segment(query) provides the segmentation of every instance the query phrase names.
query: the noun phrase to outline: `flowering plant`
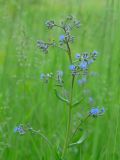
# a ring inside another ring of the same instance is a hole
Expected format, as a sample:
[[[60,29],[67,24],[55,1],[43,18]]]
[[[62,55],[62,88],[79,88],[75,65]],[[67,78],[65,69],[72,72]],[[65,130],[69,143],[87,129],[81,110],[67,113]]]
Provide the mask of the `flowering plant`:
[[[64,71],[60,70],[56,70],[56,74],[52,73],[42,73],[40,74],[40,78],[44,83],[48,83],[50,79],[51,80],[55,80],[55,86],[54,90],[55,90],[56,97],[67,105],[68,109],[68,115],[67,128],[64,145],[63,144],[62,151],[58,152],[53,146],[46,136],[44,135],[39,131],[34,130],[33,128],[27,125],[26,126],[20,125],[15,128],[15,132],[17,132],[21,134],[25,134],[27,130],[28,131],[31,131],[33,133],[39,134],[55,152],[56,159],[63,160],[66,156],[66,152],[68,151],[69,147],[77,145],[82,143],[87,137],[87,135],[82,136],[78,141],[74,142],[73,143],[73,138],[79,131],[80,127],[89,117],[93,117],[95,118],[104,114],[105,110],[106,109],[92,106],[90,110],[87,112],[87,116],[83,118],[73,131],[72,130],[71,122],[72,112],[75,106],[79,105],[83,99],[80,99],[74,100],[74,86],[77,81],[78,85],[82,85],[86,83],[87,81],[89,67],[94,63],[97,57],[98,53],[98,52],[94,50],[94,51],[90,52],[76,53],[74,58],[74,53],[72,53],[71,47],[71,43],[74,43],[75,37],[71,34],[71,30],[80,28],[81,24],[79,20],[72,16],[68,16],[66,19],[59,24],[52,20],[47,21],[45,24],[48,29],[59,28],[61,29],[64,34],[59,35],[59,42],[54,41],[50,42],[46,42],[42,40],[37,40],[37,45],[42,51],[47,56],[50,47],[58,47],[59,49],[63,49],[68,57],[69,61],[69,65],[67,69],[70,73],[70,75],[69,79],[71,79],[70,90],[67,96],[62,95],[58,92],[58,88],[56,87],[60,87],[60,89],[62,89],[66,90],[64,82]],[[92,105],[93,105],[93,100],[90,96],[89,100]]]

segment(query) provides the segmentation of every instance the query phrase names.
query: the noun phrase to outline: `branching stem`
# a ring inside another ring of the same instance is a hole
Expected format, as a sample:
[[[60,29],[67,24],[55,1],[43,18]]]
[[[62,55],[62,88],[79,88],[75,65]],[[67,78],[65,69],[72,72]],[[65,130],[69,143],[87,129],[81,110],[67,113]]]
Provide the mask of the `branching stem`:
[[[70,139],[70,142],[76,134],[77,132],[80,128],[81,124],[86,122],[86,121],[89,117],[91,115],[88,115],[83,121],[79,123],[72,135]]]

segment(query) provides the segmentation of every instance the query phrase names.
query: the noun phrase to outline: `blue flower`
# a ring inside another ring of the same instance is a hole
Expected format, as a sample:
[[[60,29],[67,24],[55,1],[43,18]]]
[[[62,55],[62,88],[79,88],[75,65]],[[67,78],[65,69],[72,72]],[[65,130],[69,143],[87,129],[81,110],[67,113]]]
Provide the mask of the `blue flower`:
[[[90,112],[90,115],[95,116],[99,115],[99,111],[100,112],[98,108],[92,108]]]
[[[14,132],[17,133],[18,132],[20,134],[25,134],[25,131],[21,125],[18,126],[14,128]]]
[[[86,60],[90,57],[89,56],[88,53],[84,53],[83,55],[83,59]]]
[[[103,115],[105,112],[104,106],[102,109],[94,108],[91,109],[90,114],[91,116],[95,117]]]
[[[75,58],[78,59],[80,58],[80,54],[78,53],[76,53]]]
[[[78,80],[78,84],[81,85],[82,84],[82,80]]]
[[[74,66],[76,65],[70,65],[69,68],[71,71],[74,71],[76,67]]]
[[[91,59],[88,61],[88,65],[92,64],[94,61],[95,60]]]
[[[45,78],[45,74],[43,73],[40,74],[40,79],[44,79]]]
[[[80,68],[84,70],[85,69],[87,69],[87,62],[86,61],[82,61],[79,65]]]
[[[20,134],[25,134],[25,131],[22,125],[20,125],[14,128],[14,132],[17,133],[18,132]]]
[[[15,133],[19,131],[19,127],[15,127],[14,130]]]
[[[87,80],[86,77],[83,77],[82,80],[83,83],[86,83]]]
[[[60,35],[60,38],[59,36],[60,41],[64,41],[65,40],[65,36],[64,35]]]
[[[81,85],[85,83],[86,83],[87,79],[86,81],[86,77],[81,78],[83,79],[78,80],[78,84]]]
[[[98,54],[98,53],[95,49],[92,53],[93,60],[95,60]]]
[[[97,55],[98,53],[98,51],[94,50],[92,53],[93,55]]]
[[[104,107],[100,110],[100,114],[101,112],[102,114],[106,112],[105,111]]]
[[[89,97],[89,103],[92,104],[94,103],[94,101],[92,97]]]

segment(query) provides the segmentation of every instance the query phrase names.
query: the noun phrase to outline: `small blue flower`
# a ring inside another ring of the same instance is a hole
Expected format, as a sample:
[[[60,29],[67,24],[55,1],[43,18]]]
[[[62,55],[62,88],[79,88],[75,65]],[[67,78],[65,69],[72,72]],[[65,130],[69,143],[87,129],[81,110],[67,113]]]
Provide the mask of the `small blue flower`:
[[[18,132],[20,134],[25,134],[25,131],[21,125],[18,126],[14,128],[14,132],[17,133]]]
[[[91,59],[88,61],[88,65],[92,64],[94,61],[95,60]]]
[[[45,74],[43,73],[40,74],[40,79],[44,79],[45,78]]]
[[[60,35],[60,38],[59,36],[60,41],[64,41],[65,40],[65,36],[64,35]]]
[[[78,80],[78,84],[81,85],[85,83],[86,83],[87,79],[86,81],[86,77],[81,78],[83,79]]]
[[[83,83],[86,83],[87,80],[86,77],[83,77],[82,80]]]
[[[97,55],[98,53],[98,51],[94,50],[92,53],[93,55]]]
[[[74,71],[76,67],[74,66],[76,65],[70,65],[69,68],[71,71]]]
[[[84,53],[83,55],[83,59],[86,60],[90,57],[89,56],[88,53]]]
[[[95,116],[99,115],[99,111],[100,112],[98,108],[92,108],[90,112],[90,115]]]
[[[105,111],[104,106],[100,111],[100,113],[105,113]]]
[[[76,53],[75,58],[78,59],[80,58],[80,54],[78,53]]]
[[[87,62],[86,61],[82,61],[79,66],[80,68],[84,70],[85,69],[87,69]]]
[[[82,84],[82,80],[78,80],[78,84],[81,85]]]
[[[91,116],[95,117],[103,115],[105,111],[104,106],[102,109],[94,108],[91,109],[90,114]]]
[[[93,60],[95,60],[98,54],[98,53],[95,49],[92,53]]]
[[[19,131],[19,127],[15,127],[14,130],[15,133]]]
[[[94,103],[94,101],[92,97],[89,97],[89,103],[92,104]]]

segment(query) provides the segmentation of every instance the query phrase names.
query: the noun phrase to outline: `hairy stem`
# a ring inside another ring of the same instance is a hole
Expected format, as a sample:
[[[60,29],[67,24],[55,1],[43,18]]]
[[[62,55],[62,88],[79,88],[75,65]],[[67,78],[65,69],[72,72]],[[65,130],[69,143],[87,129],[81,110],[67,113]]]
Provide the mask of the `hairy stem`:
[[[72,84],[70,98],[69,106],[67,107],[69,107],[68,110],[68,117],[67,128],[66,137],[64,145],[62,154],[62,158],[64,158],[66,152],[69,145],[68,141],[69,142],[70,131],[71,121],[71,115],[72,105],[73,91],[74,79],[74,75],[72,78]]]
[[[71,51],[68,41],[66,43],[68,51],[69,60],[72,65],[72,62]]]
[[[64,144],[61,158],[64,158],[66,152],[69,145],[69,139],[70,133],[71,119],[71,115],[72,105],[73,93],[73,89],[75,76],[73,75],[72,74],[72,79],[71,88],[70,97],[68,109],[68,116],[67,127],[66,136]],[[70,46],[68,41],[66,39],[65,43],[67,48],[67,51],[69,59],[70,64],[72,64],[72,59]],[[54,25],[63,29],[66,35],[66,29],[65,28],[58,25]]]
[[[70,43],[66,40],[67,51],[68,53],[70,64],[72,64],[72,60],[71,51],[69,44]],[[66,29],[64,27],[63,29],[66,34]]]
[[[69,58],[70,64],[72,64],[72,60],[71,51],[69,44],[69,43],[66,39],[66,43],[65,41],[67,47],[67,51]],[[63,27],[59,25],[55,24],[54,26],[58,27],[64,30],[64,31],[66,35],[66,31],[65,27]]]

